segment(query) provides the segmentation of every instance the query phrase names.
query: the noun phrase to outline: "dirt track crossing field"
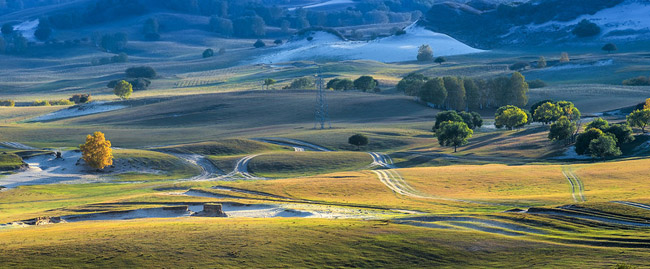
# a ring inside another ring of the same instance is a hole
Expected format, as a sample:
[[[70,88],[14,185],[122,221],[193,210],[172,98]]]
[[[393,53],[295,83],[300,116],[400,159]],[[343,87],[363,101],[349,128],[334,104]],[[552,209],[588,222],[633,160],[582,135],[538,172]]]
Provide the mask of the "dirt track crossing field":
[[[573,169],[570,167],[566,166],[562,168],[562,172],[563,174],[569,182],[571,189],[571,194],[575,202],[585,202],[586,200],[584,193],[584,186],[581,180],[573,173]]]

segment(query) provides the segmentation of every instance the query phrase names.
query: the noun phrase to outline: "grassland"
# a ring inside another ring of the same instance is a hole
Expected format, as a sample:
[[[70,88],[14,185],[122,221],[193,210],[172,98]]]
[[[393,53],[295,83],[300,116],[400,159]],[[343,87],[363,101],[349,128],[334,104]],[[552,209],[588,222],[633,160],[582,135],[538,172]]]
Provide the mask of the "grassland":
[[[358,152],[293,152],[289,153],[284,153],[264,154],[252,159],[249,165],[249,171],[258,176],[274,178],[282,178],[308,176],[340,171],[360,170],[369,166],[373,161],[369,154]]]
[[[215,156],[248,154],[280,150],[289,148],[251,140],[243,139],[225,139],[225,140],[179,145],[156,148],[157,150],[166,151],[177,153],[190,154],[211,155]]]
[[[117,175],[120,181],[153,181],[188,178],[199,174],[199,168],[176,157],[168,154],[143,150],[130,150],[121,149],[113,151],[116,159],[116,165],[120,167],[134,167],[133,171]]]

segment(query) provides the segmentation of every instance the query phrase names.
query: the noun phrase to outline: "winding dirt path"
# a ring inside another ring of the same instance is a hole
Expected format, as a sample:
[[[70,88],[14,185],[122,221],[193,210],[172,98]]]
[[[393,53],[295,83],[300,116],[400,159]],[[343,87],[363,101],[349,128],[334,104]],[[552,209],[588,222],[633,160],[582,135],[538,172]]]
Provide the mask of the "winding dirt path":
[[[639,208],[646,210],[650,210],[650,205],[643,204],[639,203],[624,201],[613,201],[611,202],[621,204],[634,207]]]

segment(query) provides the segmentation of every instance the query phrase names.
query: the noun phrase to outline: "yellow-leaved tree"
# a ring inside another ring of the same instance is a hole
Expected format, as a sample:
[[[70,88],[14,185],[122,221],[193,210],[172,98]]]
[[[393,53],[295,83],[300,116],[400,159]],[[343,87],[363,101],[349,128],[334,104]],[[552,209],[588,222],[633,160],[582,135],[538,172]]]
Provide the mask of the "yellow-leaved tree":
[[[114,94],[121,98],[125,100],[129,98],[133,92],[133,88],[132,84],[124,80],[122,80],[118,82],[114,88]]]
[[[113,164],[113,158],[111,146],[111,142],[105,139],[105,135],[100,132],[96,132],[92,135],[87,136],[85,144],[79,145],[82,152],[82,156],[85,162],[90,166],[97,169],[104,169],[105,167]]]

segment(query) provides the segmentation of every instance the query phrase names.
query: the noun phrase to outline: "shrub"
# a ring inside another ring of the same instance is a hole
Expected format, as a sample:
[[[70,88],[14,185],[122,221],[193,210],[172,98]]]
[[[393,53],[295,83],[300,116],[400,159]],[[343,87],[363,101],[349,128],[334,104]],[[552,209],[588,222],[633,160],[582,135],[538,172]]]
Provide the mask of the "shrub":
[[[157,75],[156,71],[152,67],[146,66],[141,66],[139,67],[132,67],[127,69],[125,73],[127,77],[132,78],[144,78],[153,79],[157,77]]]
[[[650,86],[650,77],[640,76],[639,77],[628,79],[623,81],[622,84],[628,86]]]
[[[543,81],[539,79],[531,81],[529,81],[527,82],[529,86],[530,90],[531,89],[543,88],[547,86],[547,84]]]
[[[612,43],[609,43],[605,45],[602,48],[602,50],[607,51],[609,53],[611,53],[613,51],[617,51],[618,49],[616,45]]]
[[[434,62],[439,64],[441,65],[447,61],[448,60],[444,57],[441,56],[437,57],[434,61]]]
[[[32,106],[50,106],[51,104],[50,105],[49,101],[45,100],[37,100],[32,103]]]
[[[15,105],[15,101],[11,100],[0,100],[0,106],[9,107],[14,107]]]
[[[355,88],[364,92],[370,91],[375,89],[379,86],[377,82],[373,77],[369,76],[361,76],[353,82],[353,84]]]
[[[114,89],[114,94],[124,100],[129,99],[129,98],[133,92],[133,88],[131,84],[127,81],[121,80],[116,85]]]
[[[69,101],[71,101],[75,103],[76,104],[80,104],[90,102],[92,99],[90,94],[76,94],[69,98]]]
[[[310,77],[302,77],[304,78],[299,78],[292,81],[290,85],[285,88],[292,89],[312,89],[315,87],[315,83],[313,79]]]
[[[417,59],[419,61],[432,61],[434,58],[433,51],[429,45],[425,44],[423,45],[421,45],[418,50]]]
[[[261,48],[266,46],[266,44],[260,39],[258,39],[254,44],[253,46],[256,48]]]
[[[364,146],[368,144],[368,137],[364,136],[366,135],[358,134],[356,134],[348,138],[348,143],[352,145],[357,146],[357,150],[359,150],[361,146]]]
[[[514,64],[510,66],[509,65],[509,69],[515,71],[520,71],[524,70],[530,66],[529,63],[525,62],[518,62]]]
[[[214,51],[211,49],[206,49],[202,54],[203,58],[208,58],[214,56]]]
[[[279,39],[278,39],[274,41],[274,44],[278,45],[282,45],[283,43],[283,41]]]
[[[68,105],[72,105],[75,104],[71,101],[66,99],[61,99],[59,100],[50,100],[49,103],[53,106]]]

